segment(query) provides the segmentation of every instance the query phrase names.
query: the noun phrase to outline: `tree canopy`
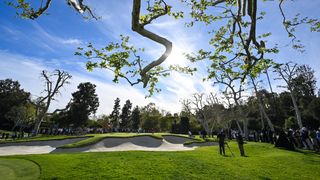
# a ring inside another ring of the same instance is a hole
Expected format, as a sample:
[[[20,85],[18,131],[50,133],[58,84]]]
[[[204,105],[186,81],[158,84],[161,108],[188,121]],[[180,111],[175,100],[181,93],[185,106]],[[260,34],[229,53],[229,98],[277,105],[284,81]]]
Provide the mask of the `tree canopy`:
[[[142,59],[140,54],[145,49],[129,44],[129,36],[120,35],[120,42],[112,42],[108,44],[103,48],[96,48],[94,44],[90,43],[85,47],[79,47],[75,54],[88,58],[87,69],[91,70],[95,68],[104,68],[110,70],[114,73],[114,82],[118,82],[118,78],[123,78],[128,81],[130,85],[134,85],[142,83],[144,88],[148,87],[150,95],[155,91],[160,91],[156,86],[161,76],[168,76],[172,70],[192,74],[196,69],[189,67],[170,66],[167,70],[162,65],[172,51],[172,42],[157,33],[152,32],[146,29],[147,26],[162,16],[172,16],[175,18],[182,18],[187,15],[192,18],[187,24],[189,28],[199,23],[207,24],[208,32],[212,37],[208,42],[210,45],[208,49],[201,49],[196,53],[187,54],[187,58],[192,62],[207,60],[212,64],[207,67],[207,79],[211,79],[218,75],[218,71],[222,68],[229,72],[232,72],[232,76],[240,76],[242,82],[246,79],[248,75],[255,77],[265,69],[274,63],[269,54],[278,53],[280,48],[278,44],[268,42],[268,38],[271,36],[272,32],[264,32],[257,35],[257,27],[262,23],[267,23],[262,20],[267,12],[261,11],[264,1],[252,0],[181,0],[182,4],[190,8],[189,15],[184,12],[173,12],[169,1],[165,0],[147,0],[143,3],[139,0],[132,0],[131,28],[140,35],[158,43],[164,46],[165,50],[159,58],[154,60],[146,60]],[[311,32],[320,32],[320,23],[318,19],[310,17],[302,17],[301,13],[291,18],[287,17],[284,6],[287,2],[284,0],[277,2],[280,13],[279,15],[282,19],[283,27],[286,31],[294,49],[303,51],[303,46],[298,38],[295,34],[295,29],[301,25],[309,25]],[[9,5],[15,7],[19,16],[25,18],[34,20],[45,14],[49,7],[55,3],[50,0],[47,0],[40,4],[35,4],[24,0],[22,1],[10,1]],[[92,18],[99,20],[90,8],[90,4],[86,4],[81,0],[68,0],[67,4],[73,8],[76,12],[83,14],[87,14],[86,18]],[[142,14],[143,10],[147,14]]]
[[[96,111],[99,105],[99,100],[95,90],[96,85],[93,84],[89,82],[84,82],[86,83],[80,83],[78,86],[78,91],[72,93],[72,101],[70,105],[69,114],[69,118],[70,122],[75,126],[73,127],[78,127],[84,125],[88,122],[89,118],[89,115],[94,114]]]
[[[25,91],[25,90],[20,88],[20,83],[11,79],[6,79],[4,80],[0,80],[0,97],[1,101],[0,102],[0,120],[1,128],[8,129],[13,126],[13,121],[10,121],[10,113],[15,113],[13,114],[20,113],[18,114],[25,113],[20,111],[20,110],[25,108],[24,107],[29,101],[30,103],[30,93]]]

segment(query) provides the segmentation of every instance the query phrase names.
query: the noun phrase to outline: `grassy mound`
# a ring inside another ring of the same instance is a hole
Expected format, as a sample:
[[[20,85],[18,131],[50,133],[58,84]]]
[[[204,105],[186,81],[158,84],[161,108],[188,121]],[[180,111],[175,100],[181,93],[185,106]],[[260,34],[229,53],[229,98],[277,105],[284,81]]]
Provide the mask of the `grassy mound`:
[[[7,180],[13,180],[17,179],[26,180],[34,180],[39,178],[40,174],[40,170],[38,166],[34,163],[30,161],[22,159],[2,158],[0,158],[0,179]]]
[[[269,144],[257,143],[250,142],[244,145],[247,157],[240,157],[236,142],[230,142],[229,144],[236,157],[232,157],[228,149],[226,149],[227,156],[223,156],[219,155],[217,146],[205,147],[198,148],[194,151],[174,152],[145,152],[141,151],[119,152],[81,153],[55,154],[16,156],[16,158],[28,159],[37,162],[41,167],[41,179],[318,179],[320,176],[319,166],[320,162],[320,155],[309,152],[295,152],[278,149]]]

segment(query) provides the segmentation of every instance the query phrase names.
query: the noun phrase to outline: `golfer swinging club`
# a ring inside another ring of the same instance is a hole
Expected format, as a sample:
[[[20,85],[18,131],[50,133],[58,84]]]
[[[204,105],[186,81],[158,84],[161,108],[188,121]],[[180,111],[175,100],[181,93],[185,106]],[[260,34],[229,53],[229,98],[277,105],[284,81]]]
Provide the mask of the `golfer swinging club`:
[[[220,155],[222,155],[222,152],[224,156],[225,154],[225,134],[223,129],[218,133],[217,137],[219,141],[219,145]]]

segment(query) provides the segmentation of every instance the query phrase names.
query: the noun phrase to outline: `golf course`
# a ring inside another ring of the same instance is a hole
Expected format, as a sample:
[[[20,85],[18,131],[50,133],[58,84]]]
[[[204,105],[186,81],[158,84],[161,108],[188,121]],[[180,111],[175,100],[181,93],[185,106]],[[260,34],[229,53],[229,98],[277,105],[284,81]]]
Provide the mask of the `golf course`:
[[[244,145],[246,154],[245,158],[240,156],[236,141],[230,141],[228,144],[230,148],[226,149],[226,156],[218,154],[218,146],[214,145],[198,147],[188,151],[156,151],[136,150],[105,152],[79,152],[39,154],[4,156],[0,156],[0,175],[1,179],[236,179],[319,179],[320,175],[319,167],[320,161],[320,155],[310,151],[289,151],[276,148],[272,145],[266,143],[248,142]],[[109,139],[118,139],[119,143],[113,146],[120,146],[127,143],[124,139],[134,138],[132,134],[118,133],[114,133],[110,135],[89,135],[90,137],[72,144],[60,146],[58,149],[70,149],[78,147],[84,147],[99,143]],[[138,136],[150,138],[139,142],[141,143],[153,144],[156,147],[154,140],[159,140],[166,135],[159,134],[150,135],[140,135]],[[169,135],[177,139],[181,139],[182,135]],[[40,143],[45,139],[43,137],[41,141],[32,141]],[[196,137],[194,141],[200,141]],[[197,142],[200,144],[206,142]]]
[[[0,180],[203,180],[320,180],[320,63],[319,58],[320,46],[320,0],[106,0],[0,0]]]

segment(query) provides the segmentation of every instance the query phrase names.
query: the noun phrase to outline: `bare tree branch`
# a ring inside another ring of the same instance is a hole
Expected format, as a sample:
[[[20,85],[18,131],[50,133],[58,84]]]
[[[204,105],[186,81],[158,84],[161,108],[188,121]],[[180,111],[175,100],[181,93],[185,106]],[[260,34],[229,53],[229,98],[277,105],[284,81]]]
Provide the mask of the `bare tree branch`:
[[[133,1],[132,22],[132,30],[136,32],[145,37],[165,46],[166,49],[162,56],[155,60],[150,63],[143,68],[140,73],[142,81],[143,81],[144,87],[146,87],[148,83],[150,76],[149,78],[148,72],[153,68],[159,65],[165,61],[171,52],[172,50],[172,42],[152,32],[147,30],[144,28],[147,24],[151,23],[151,21],[164,15],[168,13],[168,7],[163,0],[161,0],[165,5],[163,12],[151,17],[147,22],[141,23],[140,22],[140,16],[141,0],[135,0]]]

